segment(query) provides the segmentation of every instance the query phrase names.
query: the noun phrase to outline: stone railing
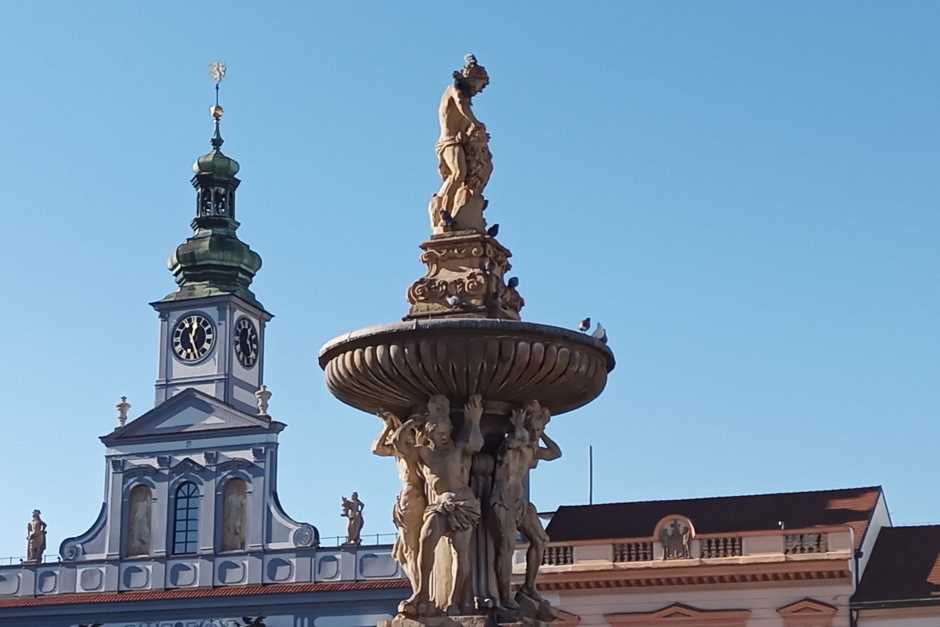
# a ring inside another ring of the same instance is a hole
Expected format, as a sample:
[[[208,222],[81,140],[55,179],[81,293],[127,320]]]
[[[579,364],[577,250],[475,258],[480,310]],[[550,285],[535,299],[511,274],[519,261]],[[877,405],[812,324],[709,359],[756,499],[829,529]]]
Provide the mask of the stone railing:
[[[662,543],[652,538],[628,538],[617,541],[592,541],[549,544],[544,552],[542,562],[547,572],[552,572],[553,567],[572,567],[601,568],[605,567],[632,568],[648,565],[684,565],[718,563],[729,560],[747,560],[752,557],[759,560],[780,561],[810,559],[815,555],[841,558],[852,553],[852,532],[846,529],[809,533],[775,532],[738,534],[702,534],[691,540],[687,558],[677,557],[666,558]],[[524,571],[526,545],[517,546],[513,561],[516,572]]]
[[[653,558],[653,541],[629,541],[631,542],[613,543],[613,562],[630,562],[651,561]]]
[[[787,534],[784,539],[784,553],[789,555],[792,554],[801,554],[824,553],[828,551],[827,534],[821,533],[806,533],[804,534]]]
[[[542,560],[542,565],[568,565],[574,563],[574,545],[549,545],[545,550]]]
[[[716,536],[712,537],[705,537],[700,539],[700,553],[702,558],[718,558],[738,556],[743,556],[743,538],[740,536]]]

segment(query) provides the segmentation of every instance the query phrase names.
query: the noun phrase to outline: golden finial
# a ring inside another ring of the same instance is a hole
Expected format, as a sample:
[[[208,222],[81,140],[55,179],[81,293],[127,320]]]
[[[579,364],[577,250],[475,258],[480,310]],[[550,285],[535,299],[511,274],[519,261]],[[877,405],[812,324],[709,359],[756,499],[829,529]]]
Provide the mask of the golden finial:
[[[220,60],[216,60],[209,64],[209,74],[215,85],[216,97],[216,101],[214,105],[210,107],[210,112],[214,120],[219,121],[222,117],[224,112],[223,108],[219,105],[219,91],[220,85],[226,74],[227,68],[224,62]]]

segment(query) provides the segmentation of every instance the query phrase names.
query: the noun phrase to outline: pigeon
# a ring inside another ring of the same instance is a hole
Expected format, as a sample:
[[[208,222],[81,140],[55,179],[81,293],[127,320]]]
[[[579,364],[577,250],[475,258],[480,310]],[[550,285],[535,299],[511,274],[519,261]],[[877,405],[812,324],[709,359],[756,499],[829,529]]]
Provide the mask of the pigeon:
[[[591,325],[591,319],[592,318],[588,317],[579,322],[577,329],[582,332],[586,332],[590,329]]]
[[[461,297],[454,295],[450,295],[446,297],[446,301],[449,306],[454,307],[461,303]]]
[[[496,237],[498,234],[500,226],[497,222],[491,226],[487,229],[486,234],[490,237]]]
[[[510,277],[507,282],[508,287],[513,289],[517,287],[519,285],[519,281],[518,277]]]
[[[600,341],[605,344],[606,344],[608,340],[606,330],[602,325],[598,322],[592,336]]]

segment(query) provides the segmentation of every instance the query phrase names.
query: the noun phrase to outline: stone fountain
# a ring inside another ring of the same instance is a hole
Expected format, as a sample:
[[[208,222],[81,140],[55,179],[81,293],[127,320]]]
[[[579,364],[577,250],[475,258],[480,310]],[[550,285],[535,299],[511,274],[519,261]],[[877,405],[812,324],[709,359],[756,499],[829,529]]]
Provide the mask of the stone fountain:
[[[508,278],[511,252],[497,241],[498,225],[487,227],[483,192],[492,171],[488,132],[472,111],[472,97],[488,86],[488,73],[470,54],[443,94],[439,110],[441,135],[436,146],[443,186],[431,199],[428,210],[433,235],[421,247],[426,273],[406,291],[410,309],[403,321],[354,331],[329,341],[318,355],[330,391],[342,402],[378,416],[383,423],[372,452],[395,459],[402,484],[393,516],[398,532],[394,553],[412,583],[413,595],[401,603],[393,626],[444,626],[551,622],[557,618],[553,608],[538,593],[535,581],[548,538],[528,497],[528,474],[540,462],[560,458],[561,449],[544,431],[551,417],[584,406],[601,393],[615,360],[605,342],[586,333],[521,321],[522,300],[516,278]],[[512,558],[518,531],[527,539],[525,577],[512,578]]]

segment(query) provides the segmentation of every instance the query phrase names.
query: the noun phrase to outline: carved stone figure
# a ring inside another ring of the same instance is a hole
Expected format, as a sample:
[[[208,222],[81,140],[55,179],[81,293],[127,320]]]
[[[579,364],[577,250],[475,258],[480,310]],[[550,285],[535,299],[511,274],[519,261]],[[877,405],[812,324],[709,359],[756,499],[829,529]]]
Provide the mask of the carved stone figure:
[[[690,558],[691,530],[688,526],[681,524],[679,520],[675,519],[669,525],[662,528],[660,532],[660,541],[663,547],[663,557],[665,560],[674,559],[686,559]]]
[[[357,492],[353,492],[350,498],[342,497],[342,516],[348,518],[347,527],[347,536],[345,544],[350,545],[357,545],[361,544],[361,533],[364,523],[364,519],[362,513],[364,509],[364,503],[358,497]]]
[[[32,511],[32,517],[27,526],[27,562],[38,563],[42,561],[43,554],[46,548],[46,533],[47,525],[41,518],[41,513],[38,509]]]
[[[390,412],[381,411],[378,415],[384,421],[385,426],[373,446],[373,453],[380,456],[395,457],[402,486],[393,509],[393,520],[398,532],[393,551],[393,556],[401,565],[412,585],[413,590],[417,585],[417,560],[420,534],[427,502],[425,483],[420,467],[420,461],[417,450],[417,431],[425,421],[423,416],[417,415],[402,424],[399,418]]]
[[[464,407],[462,427],[455,440],[453,436],[454,429],[450,417],[450,401],[445,396],[435,395],[428,402],[426,420],[422,427],[417,453],[422,474],[425,478],[429,502],[424,518],[420,534],[414,592],[411,597],[400,604],[398,611],[408,617],[433,616],[443,610],[449,615],[457,615],[470,609],[468,585],[472,559],[470,544],[472,531],[478,525],[481,515],[480,503],[469,485],[470,473],[473,456],[481,450],[484,444],[479,422],[484,411],[480,395],[472,395]],[[446,576],[441,567],[435,568],[435,554],[439,542],[445,538],[450,541],[451,551],[450,586],[440,609],[430,603],[432,570],[438,576]]]
[[[538,608],[545,602],[537,592],[535,583],[545,547],[549,539],[543,528],[536,509],[526,498],[524,482],[529,470],[535,468],[540,460],[551,461],[561,457],[561,451],[557,444],[543,432],[551,413],[536,401],[531,401],[522,409],[512,411],[510,429],[498,452],[490,505],[492,514],[490,518],[496,551],[496,575],[501,607],[511,610],[519,609],[519,604],[511,597],[512,557],[518,529],[529,542],[526,558],[526,576],[515,599],[525,601],[529,608]]]
[[[456,230],[473,229],[482,231],[485,227],[482,214],[486,206],[482,193],[492,173],[492,156],[488,148],[489,137],[483,124],[475,116],[472,110],[472,97],[482,91],[489,83],[489,77],[484,67],[478,64],[474,55],[466,55],[463,69],[453,72],[453,84],[446,88],[439,105],[440,136],[436,146],[440,172],[443,183],[438,193],[433,196],[429,206],[430,219],[435,232],[441,232],[446,228]]]

